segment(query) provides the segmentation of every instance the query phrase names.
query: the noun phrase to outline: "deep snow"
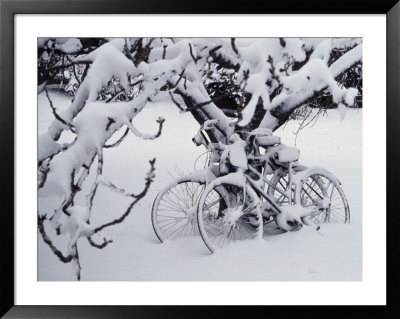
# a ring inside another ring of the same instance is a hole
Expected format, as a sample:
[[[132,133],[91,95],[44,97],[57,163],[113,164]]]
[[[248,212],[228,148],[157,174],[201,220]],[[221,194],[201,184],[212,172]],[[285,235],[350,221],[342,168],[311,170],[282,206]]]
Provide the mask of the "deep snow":
[[[198,128],[197,122],[188,114],[180,114],[174,104],[157,103],[146,107],[133,121],[136,128],[146,133],[155,133],[158,128],[157,119],[160,115],[166,119],[161,137],[153,141],[139,139],[131,133],[118,148],[104,150],[104,175],[114,184],[130,192],[138,193],[143,188],[145,175],[149,167],[148,160],[156,157],[156,178],[147,195],[134,209],[124,223],[104,231],[102,235],[110,237],[115,241],[102,250],[91,247],[84,238],[79,240],[79,251],[82,270],[82,280],[94,281],[101,280],[117,281],[146,280],[154,281],[175,280],[254,280],[258,281],[311,280],[362,280],[362,197],[362,151],[361,147],[362,111],[349,109],[341,122],[338,110],[328,110],[328,116],[320,117],[314,126],[303,129],[298,135],[296,145],[300,150],[300,163],[310,166],[315,165],[323,167],[335,174],[341,181],[349,202],[351,213],[351,225],[323,225],[318,232],[307,226],[299,231],[275,235],[266,233],[263,240],[242,242],[211,255],[199,236],[160,244],[152,229],[150,212],[152,203],[158,191],[179,172],[192,172],[196,158],[204,152],[204,148],[195,146],[191,140]],[[38,280],[75,280],[71,264],[62,264],[43,241],[38,233]],[[95,200],[92,224],[97,225],[120,216],[129,203],[129,199],[100,186]],[[53,119],[46,95],[42,92],[39,96],[38,116],[39,134],[44,133]],[[294,147],[298,121],[292,121],[274,133],[281,137],[283,143]],[[68,106],[71,98],[51,91],[50,95],[56,108],[60,111]],[[57,198],[39,198],[39,211],[51,213],[58,202]],[[55,235],[46,223],[46,228],[56,243],[66,251],[67,239]],[[72,135],[63,133],[62,139],[69,142]],[[197,168],[201,167],[202,157],[197,163]]]

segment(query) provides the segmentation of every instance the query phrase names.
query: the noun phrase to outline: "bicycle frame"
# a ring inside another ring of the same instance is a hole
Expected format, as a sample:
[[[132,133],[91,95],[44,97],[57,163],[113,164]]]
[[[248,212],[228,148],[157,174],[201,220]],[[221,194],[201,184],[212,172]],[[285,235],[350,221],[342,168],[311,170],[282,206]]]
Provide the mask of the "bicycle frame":
[[[273,177],[277,174],[283,176],[288,176],[288,181],[287,190],[282,190],[276,187],[271,181],[267,179],[265,175],[261,173],[250,164],[248,166],[248,171],[249,171],[262,179],[262,181],[279,193],[287,198],[289,205],[296,204],[298,200],[297,195],[297,191],[293,191],[293,185],[297,185],[293,181],[294,168],[306,169],[306,167],[293,162],[285,163],[281,166],[271,162],[271,159],[264,155],[261,155],[257,150],[258,156],[249,157],[254,160],[254,166],[264,166],[268,163],[272,163],[271,167],[274,167],[273,172]],[[210,159],[208,165],[204,170],[213,172],[213,178],[205,183],[207,184],[221,177],[223,177],[216,171],[216,167],[212,164],[220,160],[220,145],[209,142],[204,131],[202,130],[210,129],[216,123],[213,120],[201,127],[193,140],[196,145],[204,145],[211,153]],[[263,198],[267,201],[271,208],[273,215],[282,214],[282,210],[273,197],[264,191],[259,184],[260,183],[252,178],[249,173],[243,172],[243,174],[247,182],[256,193],[258,196]]]
[[[275,211],[276,214],[281,213],[281,211],[279,207],[270,196],[263,191],[259,185],[257,185],[255,181],[247,174],[245,174],[246,180],[256,192],[258,194],[268,201],[268,202],[272,207]],[[268,183],[268,185],[272,185],[264,176],[249,166],[249,167],[253,172],[257,172],[258,175],[262,178],[264,182]],[[278,189],[274,188],[280,192],[284,195],[287,196],[283,192]]]

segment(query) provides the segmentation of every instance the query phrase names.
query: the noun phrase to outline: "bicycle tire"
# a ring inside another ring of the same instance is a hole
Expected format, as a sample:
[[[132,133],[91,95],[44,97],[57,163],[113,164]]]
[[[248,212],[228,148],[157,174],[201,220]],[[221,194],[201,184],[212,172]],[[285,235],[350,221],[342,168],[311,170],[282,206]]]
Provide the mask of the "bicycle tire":
[[[243,193],[243,186],[238,184],[223,182],[216,180],[207,187],[200,198],[198,205],[197,216],[197,221],[199,228],[200,235],[208,249],[213,253],[217,250],[221,249],[234,242],[240,240],[262,238],[263,232],[261,211],[260,210],[259,199],[253,189],[247,183],[245,191]],[[216,204],[208,203],[206,199],[215,197]],[[238,205],[234,207],[232,201],[236,201]],[[241,194],[246,194],[246,200],[240,199],[245,196]],[[236,194],[233,193],[235,188]]]

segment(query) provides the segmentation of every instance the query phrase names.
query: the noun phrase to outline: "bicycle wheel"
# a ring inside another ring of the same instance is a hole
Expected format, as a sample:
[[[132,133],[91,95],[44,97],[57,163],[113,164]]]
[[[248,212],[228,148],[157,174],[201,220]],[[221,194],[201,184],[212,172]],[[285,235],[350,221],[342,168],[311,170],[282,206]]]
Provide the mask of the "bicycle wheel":
[[[350,212],[349,205],[339,180],[332,173],[320,168],[314,168],[304,172],[304,176],[302,176],[302,186],[300,190],[299,199],[302,207],[313,206],[320,208],[314,211],[309,217],[313,223],[317,224],[330,222],[348,223],[350,222]]]
[[[289,179],[287,175],[285,176],[281,176],[277,174],[272,177],[271,181],[271,185],[268,185],[268,188],[267,193],[274,198],[276,203],[279,205],[288,205],[289,203],[289,197],[285,195],[285,192],[287,192],[288,182]]]
[[[288,174],[283,173],[283,176],[281,171],[276,171],[272,177],[269,185],[267,191],[268,195],[273,197],[278,205],[289,205],[288,189],[289,178]],[[308,169],[305,165],[299,165],[292,169],[297,173],[304,171]]]
[[[313,213],[308,216],[313,223],[317,225],[326,222],[335,222],[348,223],[350,220],[350,211],[348,203],[339,181],[335,176],[326,170],[321,168],[310,168],[297,173],[301,175],[302,184],[295,196],[294,190],[288,192],[288,176],[279,176],[277,173],[271,180],[271,184],[268,189],[268,194],[275,198],[277,204],[281,206],[289,205],[289,195],[293,198],[298,197],[297,201],[303,208],[314,207]],[[278,226],[283,230],[276,218],[274,219]],[[286,195],[282,194],[286,191]]]
[[[288,187],[289,179],[288,175],[283,175],[279,172],[275,172],[271,179],[270,183],[267,189],[267,193],[271,198],[275,200],[275,203],[279,206],[287,206],[290,202],[288,193],[293,197],[293,193],[288,191]],[[265,223],[264,228],[264,232],[267,234],[278,234],[282,233],[286,231],[279,223],[276,215],[272,215]],[[303,168],[299,168],[299,170],[303,170]]]
[[[205,187],[204,183],[198,180],[193,180],[189,175],[178,179],[169,185],[157,195],[152,207],[152,222],[153,228],[159,240],[163,242],[168,239],[175,239],[183,237],[197,235],[198,233],[197,219],[196,217],[198,201]]]
[[[217,250],[227,246],[235,241],[260,238],[262,237],[262,218],[260,209],[259,200],[254,191],[249,187],[244,191],[242,186],[226,183],[210,185],[204,192],[199,201],[197,216],[200,234],[207,247],[212,253]]]

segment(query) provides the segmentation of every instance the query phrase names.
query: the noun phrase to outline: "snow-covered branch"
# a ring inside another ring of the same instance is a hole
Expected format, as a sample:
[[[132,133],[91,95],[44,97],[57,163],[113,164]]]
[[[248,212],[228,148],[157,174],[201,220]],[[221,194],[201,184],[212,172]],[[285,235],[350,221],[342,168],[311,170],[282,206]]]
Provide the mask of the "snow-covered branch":
[[[59,225],[58,234],[64,234],[68,233],[70,238],[68,242],[67,255],[64,255],[55,245],[48,235],[45,229],[44,222],[47,219],[46,214],[42,215],[38,215],[38,228],[42,238],[52,251],[63,263],[74,262],[74,266],[76,273],[77,279],[80,280],[80,266],[78,250],[77,246],[79,238],[86,237],[91,245],[96,248],[101,249],[113,241],[111,239],[103,238],[103,243],[99,244],[95,243],[92,238],[93,235],[108,227],[122,223],[131,212],[133,207],[145,196],[153,181],[155,176],[155,158],[149,161],[150,165],[150,169],[146,175],[144,189],[138,194],[129,194],[129,196],[135,198],[122,215],[116,219],[96,227],[90,225],[90,209],[86,206],[73,205],[65,209],[68,211],[66,219],[63,223]],[[100,176],[97,180],[96,184],[102,184],[121,193],[121,190],[111,183],[107,181],[104,177]],[[102,169],[97,170],[101,171]]]
[[[72,124],[67,122],[63,119],[61,117],[57,112],[54,106],[53,107],[53,103],[49,96],[48,91],[45,87],[44,90],[45,92],[54,116],[55,118],[63,124],[69,127],[70,130],[75,133],[75,129]]]
[[[151,166],[149,171],[146,176],[146,181],[144,189],[139,194],[135,195],[131,194],[130,196],[135,198],[134,199],[123,214],[118,218],[112,221],[106,223],[102,225],[95,228],[94,227],[93,233],[96,233],[104,229],[104,228],[112,226],[123,222],[127,216],[131,213],[132,209],[147,193],[150,186],[154,179],[155,175],[154,176],[155,166],[155,160],[157,159],[153,158],[155,159],[149,161],[150,165]]]
[[[333,97],[333,101],[337,104],[341,103],[347,106],[353,105],[357,90],[350,88],[348,89],[340,88],[335,80],[337,76],[349,69],[355,64],[362,61],[362,44],[359,44],[341,57],[328,68],[324,61],[318,59],[310,60],[303,68],[293,75],[285,79],[283,90],[271,103],[271,105],[260,126],[275,129],[283,123],[296,108],[302,105],[312,98],[322,90],[329,88]]]
[[[157,133],[155,134],[148,134],[142,133],[134,127],[134,125],[129,121],[126,122],[127,127],[138,137],[145,139],[152,140],[159,137],[161,135],[163,124],[165,120],[164,118],[160,117],[155,121],[159,124],[159,128]]]
[[[44,226],[44,222],[47,218],[46,215],[41,215],[43,216],[38,215],[38,228],[41,235],[44,241],[50,248],[53,252],[59,259],[61,261],[64,263],[68,263],[72,260],[73,256],[71,255],[64,256],[62,252],[58,249],[55,246],[52,241],[48,236],[45,230]]]
[[[338,77],[339,75],[343,73],[357,63],[362,61],[362,53],[363,47],[362,43],[347,52],[343,55],[330,66],[329,69],[331,73],[334,78]]]

